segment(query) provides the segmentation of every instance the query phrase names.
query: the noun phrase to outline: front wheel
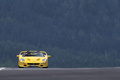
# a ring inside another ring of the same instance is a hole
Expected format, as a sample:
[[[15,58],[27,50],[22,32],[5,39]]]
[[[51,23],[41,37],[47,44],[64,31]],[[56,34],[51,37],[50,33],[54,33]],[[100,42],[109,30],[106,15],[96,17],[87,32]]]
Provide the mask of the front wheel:
[[[23,67],[17,66],[20,68],[25,68]]]
[[[42,67],[44,68],[48,68],[48,66],[46,67]]]

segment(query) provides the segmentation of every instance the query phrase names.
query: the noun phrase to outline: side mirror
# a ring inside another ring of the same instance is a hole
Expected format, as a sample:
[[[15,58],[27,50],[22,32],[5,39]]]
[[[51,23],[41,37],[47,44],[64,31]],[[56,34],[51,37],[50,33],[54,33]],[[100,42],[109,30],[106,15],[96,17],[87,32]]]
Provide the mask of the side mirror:
[[[19,55],[16,56],[19,57]]]
[[[48,58],[52,56],[48,55]]]

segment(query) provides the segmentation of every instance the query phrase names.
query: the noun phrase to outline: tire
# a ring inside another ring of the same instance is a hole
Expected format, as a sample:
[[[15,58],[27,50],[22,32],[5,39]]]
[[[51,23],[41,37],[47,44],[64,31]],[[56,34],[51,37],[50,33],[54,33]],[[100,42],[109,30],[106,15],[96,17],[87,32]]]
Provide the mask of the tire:
[[[23,67],[17,66],[20,68],[25,68]]]
[[[44,68],[48,68],[48,66],[46,67],[42,67]]]

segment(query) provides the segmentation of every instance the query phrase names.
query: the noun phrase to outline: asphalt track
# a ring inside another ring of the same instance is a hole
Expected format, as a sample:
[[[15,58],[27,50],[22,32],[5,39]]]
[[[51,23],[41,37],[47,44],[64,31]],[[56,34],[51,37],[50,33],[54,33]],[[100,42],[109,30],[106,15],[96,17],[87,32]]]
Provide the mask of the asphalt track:
[[[23,69],[19,68],[0,68],[0,80],[120,80],[120,68],[118,67],[116,68],[46,68],[48,69],[40,68],[21,68]]]

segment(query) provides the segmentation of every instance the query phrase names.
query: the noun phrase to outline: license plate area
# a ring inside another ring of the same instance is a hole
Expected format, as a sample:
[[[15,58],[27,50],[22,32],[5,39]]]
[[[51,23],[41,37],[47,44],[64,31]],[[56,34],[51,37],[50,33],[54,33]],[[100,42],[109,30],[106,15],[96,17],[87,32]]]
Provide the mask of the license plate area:
[[[37,67],[37,65],[30,65],[30,67]]]
[[[27,64],[31,66],[29,67],[37,67],[38,64],[39,66],[39,63],[29,63]]]

